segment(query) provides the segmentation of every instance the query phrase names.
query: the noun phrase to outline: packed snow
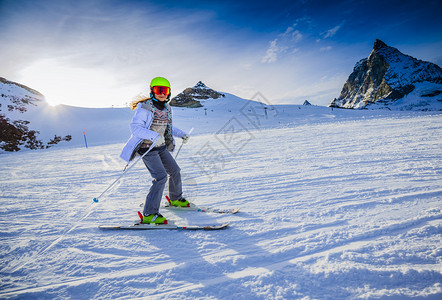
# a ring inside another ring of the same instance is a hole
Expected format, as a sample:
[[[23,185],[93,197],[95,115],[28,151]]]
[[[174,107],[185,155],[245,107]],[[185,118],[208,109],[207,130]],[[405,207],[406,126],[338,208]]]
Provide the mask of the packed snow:
[[[442,121],[440,112],[405,112],[340,110],[314,106],[275,106],[248,101],[228,95],[225,99],[204,101],[205,108],[196,109],[174,108],[174,124],[186,131],[194,128],[190,141],[181,148],[177,160],[182,170],[186,197],[198,205],[225,208],[241,207],[239,214],[231,215],[161,210],[167,218],[181,224],[218,224],[230,222],[228,229],[217,231],[104,231],[97,228],[101,224],[120,224],[135,221],[150,185],[150,175],[142,163],[136,165],[97,203],[92,201],[120,175],[125,164],[118,156],[129,134],[130,109],[89,109],[58,107],[64,111],[62,132],[78,128],[78,132],[65,132],[73,135],[73,140],[50,149],[0,154],[0,225],[0,299],[132,299],[136,298],[179,299],[440,299],[442,295]],[[87,149],[83,143],[83,131],[89,132],[90,145]]]

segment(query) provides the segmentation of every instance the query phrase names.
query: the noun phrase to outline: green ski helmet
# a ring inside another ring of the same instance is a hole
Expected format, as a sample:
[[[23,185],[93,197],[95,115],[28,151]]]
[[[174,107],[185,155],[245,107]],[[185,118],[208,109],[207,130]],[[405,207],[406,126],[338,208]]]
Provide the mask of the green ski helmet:
[[[156,77],[152,79],[150,84],[151,94],[151,98],[155,100],[154,95],[152,91],[152,88],[155,86],[163,86],[168,87],[171,89],[170,83],[166,78],[162,77]],[[169,101],[171,96],[171,90],[168,96],[167,101]]]
[[[150,87],[159,86],[171,87],[170,84],[170,83],[166,78],[162,77],[157,77],[153,78],[150,84]]]

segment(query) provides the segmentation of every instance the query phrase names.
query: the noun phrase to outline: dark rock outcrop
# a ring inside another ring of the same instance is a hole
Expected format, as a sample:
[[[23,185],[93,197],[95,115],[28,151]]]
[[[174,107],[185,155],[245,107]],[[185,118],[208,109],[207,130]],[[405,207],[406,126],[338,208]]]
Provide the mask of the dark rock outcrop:
[[[418,103],[415,98],[430,96],[434,98],[441,93],[442,75],[442,69],[435,64],[429,62],[425,62],[403,54],[395,48],[387,46],[383,41],[376,40],[372,51],[368,58],[363,59],[356,63],[353,71],[344,85],[339,98],[333,100],[329,105],[331,107],[348,108],[363,108],[376,103],[387,107],[392,104],[403,98],[415,90],[417,85],[421,83],[426,83],[426,85],[413,99],[413,105],[409,105],[410,108],[419,106],[421,104],[427,108],[432,106],[427,99],[425,103]],[[440,99],[433,99],[437,103]],[[405,102],[402,107],[407,107]]]
[[[187,88],[182,92],[173,98],[171,99],[170,103],[172,106],[183,107],[195,108],[202,107],[201,100],[213,99],[217,99],[225,96],[225,95],[207,87],[205,84],[200,81],[192,88]]]

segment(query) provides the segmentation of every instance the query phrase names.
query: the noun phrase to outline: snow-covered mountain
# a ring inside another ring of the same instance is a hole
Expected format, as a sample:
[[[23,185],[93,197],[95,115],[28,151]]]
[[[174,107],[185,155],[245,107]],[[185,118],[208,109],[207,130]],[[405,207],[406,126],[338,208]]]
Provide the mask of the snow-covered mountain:
[[[22,112],[26,111],[28,105],[36,105],[44,100],[44,96],[39,92],[24,85],[14,82],[8,80],[0,76],[0,90],[1,96],[0,111],[12,111],[16,110]]]
[[[356,63],[353,71],[344,85],[339,98],[333,100],[328,106],[343,108],[386,108],[396,110],[442,110],[442,69],[435,64],[428,62],[422,61],[402,53],[397,49],[386,45],[383,41],[376,40],[373,49],[368,58],[363,59]]]
[[[57,134],[56,126],[45,132],[45,141],[40,140],[40,131],[34,127],[34,123],[30,121],[32,115],[43,107],[48,106],[42,94],[37,91],[26,86],[0,77],[0,150],[13,151],[17,151],[23,148],[36,149],[48,148],[62,141],[70,141],[71,137],[69,134],[63,137]]]
[[[189,107],[193,108],[202,107],[201,100],[214,99],[218,99],[226,96],[222,93],[218,92],[208,87],[200,80],[194,87],[187,88],[182,92],[173,98],[172,98],[170,102],[172,106],[185,107]]]

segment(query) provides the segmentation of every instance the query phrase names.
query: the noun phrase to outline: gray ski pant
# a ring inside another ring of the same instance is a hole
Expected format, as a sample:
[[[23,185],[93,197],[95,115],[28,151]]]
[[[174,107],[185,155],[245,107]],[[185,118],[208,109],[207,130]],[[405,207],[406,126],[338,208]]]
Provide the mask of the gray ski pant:
[[[182,198],[182,185],[180,169],[170,152],[168,151],[166,146],[159,147],[155,147],[143,157],[143,161],[153,178],[152,185],[147,196],[143,212],[145,216],[152,214],[159,213],[159,209],[163,193],[168,176],[169,174],[169,196],[171,200],[176,200]]]

